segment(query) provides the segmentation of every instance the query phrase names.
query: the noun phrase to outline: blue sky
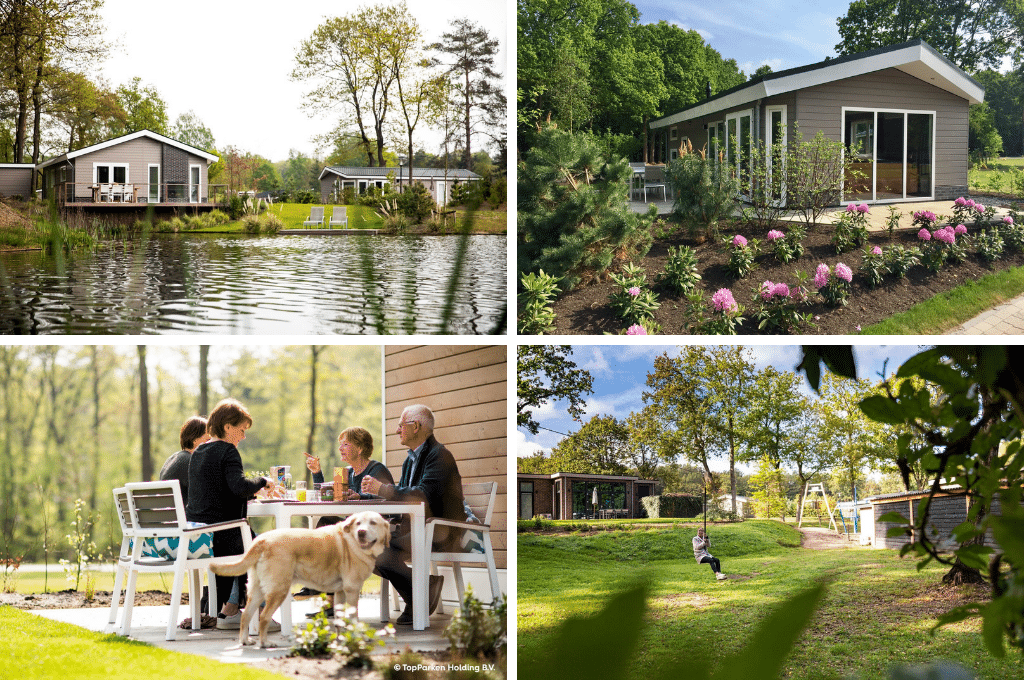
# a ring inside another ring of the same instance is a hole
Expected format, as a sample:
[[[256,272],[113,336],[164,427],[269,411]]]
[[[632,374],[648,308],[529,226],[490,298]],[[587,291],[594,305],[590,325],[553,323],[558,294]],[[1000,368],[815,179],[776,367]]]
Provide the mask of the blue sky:
[[[652,368],[656,357],[667,352],[671,355],[679,354],[679,346],[637,345],[578,345],[574,347],[573,360],[579,368],[589,371],[593,378],[594,393],[588,396],[583,423],[595,415],[613,415],[620,419],[643,408],[642,394],[646,388],[646,375]],[[549,403],[535,411],[535,418],[542,426],[556,432],[543,430],[537,435],[532,435],[520,428],[517,433],[517,456],[531,455],[539,449],[549,450],[563,437],[555,432],[571,434],[582,426],[567,415],[565,402]],[[905,359],[921,351],[921,346],[866,345],[854,348],[859,377],[877,378],[881,373],[884,362],[888,359],[887,374],[893,373]],[[800,361],[801,354],[799,345],[760,345],[750,347],[753,361],[758,370],[770,365],[779,370],[793,371]],[[728,469],[727,460],[723,459],[712,465],[713,469]],[[804,380],[806,391],[812,393]]]
[[[818,0],[814,2],[754,0],[719,0],[713,3],[702,3],[689,0],[631,0],[641,13],[641,23],[654,23],[663,20],[688,30],[695,30],[726,59],[734,59],[748,77],[762,64],[768,64],[775,71],[816,63],[836,54],[834,48],[840,41],[836,20],[845,14],[850,4],[848,0]]]

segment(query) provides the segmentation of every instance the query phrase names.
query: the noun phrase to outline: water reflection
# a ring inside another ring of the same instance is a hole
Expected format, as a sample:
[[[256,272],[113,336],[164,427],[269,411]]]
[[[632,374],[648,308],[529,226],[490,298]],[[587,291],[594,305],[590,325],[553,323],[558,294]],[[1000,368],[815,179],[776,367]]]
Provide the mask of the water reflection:
[[[162,235],[130,241],[111,242],[96,250],[58,258],[36,252],[0,253],[0,332],[7,334],[130,334],[165,333],[276,334],[458,333],[477,334],[491,332],[500,321],[506,299],[506,237],[490,235],[470,235],[461,279],[456,284],[449,328],[441,327],[445,302],[460,238],[448,236],[411,236],[401,237],[285,236],[270,238],[231,236]]]

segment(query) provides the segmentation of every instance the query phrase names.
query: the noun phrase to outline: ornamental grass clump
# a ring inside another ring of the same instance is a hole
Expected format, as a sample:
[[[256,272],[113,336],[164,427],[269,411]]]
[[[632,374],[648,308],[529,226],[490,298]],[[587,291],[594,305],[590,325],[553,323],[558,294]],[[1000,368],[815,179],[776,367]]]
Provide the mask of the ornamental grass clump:
[[[660,305],[655,294],[650,290],[646,288],[646,274],[640,267],[631,263],[627,263],[620,274],[612,273],[611,278],[617,289],[610,296],[610,305],[623,320],[631,324],[652,324],[654,313]]]
[[[730,258],[726,268],[737,278],[744,278],[755,266],[755,261],[759,248],[759,242],[756,238],[749,241],[741,235],[737,234],[731,239],[726,238],[723,243],[730,248]]]
[[[834,270],[830,270],[827,264],[820,263],[816,269],[814,280],[814,285],[827,304],[834,306],[842,306],[847,304],[852,287],[852,271],[845,263],[836,263]]]
[[[691,333],[706,335],[736,335],[738,326],[744,321],[742,314],[744,310],[735,300],[730,289],[722,288],[715,292],[711,298],[712,313],[706,314],[706,304],[703,293],[698,290],[687,296],[689,303],[686,312]]]
[[[687,295],[693,291],[701,278],[698,267],[698,261],[694,250],[686,246],[680,246],[679,248],[669,247],[668,252],[668,260],[665,271],[659,277],[659,281],[672,290],[683,295]]]
[[[851,203],[847,207],[836,223],[832,239],[832,243],[836,248],[838,254],[864,244],[867,240],[868,235],[867,224],[867,216],[869,212],[869,206],[865,204],[856,205]]]
[[[519,293],[518,299],[520,306],[518,317],[518,332],[522,334],[535,334],[539,335],[551,332],[554,328],[555,313],[552,308],[553,300],[560,291],[557,285],[559,278],[548,275],[542,270],[537,274],[530,273],[522,276],[521,282],[523,291]]]
[[[888,270],[885,258],[882,250],[879,246],[875,246],[870,249],[865,249],[860,269],[860,272],[864,277],[871,288],[875,288],[881,285]]]
[[[765,280],[754,295],[753,301],[757,308],[754,317],[758,322],[758,327],[761,331],[765,329],[781,333],[789,333],[796,329],[802,324],[811,322],[812,314],[799,314],[798,307],[807,300],[807,290],[801,285],[790,287],[787,283]]]

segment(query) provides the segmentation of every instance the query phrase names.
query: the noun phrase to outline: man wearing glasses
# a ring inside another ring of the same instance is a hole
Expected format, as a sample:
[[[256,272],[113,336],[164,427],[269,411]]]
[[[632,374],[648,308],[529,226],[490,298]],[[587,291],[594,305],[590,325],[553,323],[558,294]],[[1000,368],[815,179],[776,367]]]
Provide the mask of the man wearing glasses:
[[[427,517],[439,517],[460,521],[467,520],[460,473],[452,453],[433,437],[434,417],[428,406],[412,405],[403,410],[397,429],[401,444],[409,450],[403,465],[400,479],[397,484],[386,484],[372,477],[363,478],[361,491],[395,501],[420,501],[425,503]],[[412,571],[405,561],[411,559],[411,530],[407,516],[398,529],[394,529],[389,547],[377,558],[375,572],[392,583],[406,604],[404,611],[396,622],[401,625],[413,624],[412,604]],[[443,551],[457,551],[462,530],[438,525],[434,534],[434,548]],[[429,613],[433,613],[440,599],[443,577],[431,575],[429,585]]]

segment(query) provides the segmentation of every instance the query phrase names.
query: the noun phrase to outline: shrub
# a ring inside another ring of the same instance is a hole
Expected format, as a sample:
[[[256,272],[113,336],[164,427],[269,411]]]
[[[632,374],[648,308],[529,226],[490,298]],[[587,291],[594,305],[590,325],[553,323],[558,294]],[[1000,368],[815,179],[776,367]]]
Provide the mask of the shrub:
[[[436,207],[435,203],[426,187],[419,183],[415,183],[410,187],[408,187],[396,197],[396,203],[398,210],[414,224],[420,224],[426,221]]]
[[[917,226],[926,229],[931,229],[935,224],[937,220],[937,215],[931,211],[917,211],[913,213],[913,226]]]
[[[731,290],[723,288],[715,292],[711,298],[712,311],[710,315],[706,314],[704,295],[699,290],[687,296],[689,303],[686,312],[691,332],[695,334],[714,335],[737,335],[737,327],[741,325],[744,320],[742,314],[744,310],[735,300]]]
[[[668,252],[668,260],[665,272],[658,278],[661,282],[675,292],[685,295],[693,291],[701,277],[698,271],[698,262],[694,250],[685,246],[680,246],[679,248],[669,247]]]
[[[521,282],[522,290],[519,294],[520,312],[518,316],[518,333],[523,334],[535,334],[540,335],[553,331],[555,315],[551,307],[554,298],[560,291],[557,285],[559,278],[546,275],[542,269],[538,274],[529,273],[522,276]]]
[[[865,249],[861,265],[860,271],[864,276],[871,288],[875,288],[881,284],[888,270],[883,252],[880,247],[875,246],[870,249]]]
[[[653,206],[645,216],[630,211],[627,193],[632,170],[624,158],[614,160],[604,157],[590,136],[546,127],[536,135],[536,144],[528,153],[518,175],[518,229],[517,266],[520,273],[543,270],[561,279],[567,291],[583,281],[603,274],[616,258],[628,261],[647,254],[652,242],[651,228],[657,211]]]
[[[956,242],[956,234],[953,226],[948,225],[929,234],[928,229],[922,229],[919,233],[919,237],[926,243],[922,248],[921,262],[932,272],[938,272],[949,256],[950,249]]]
[[[1000,258],[1003,253],[1004,243],[999,231],[997,228],[993,227],[990,231],[982,230],[975,239],[975,251],[982,260],[987,263],[991,263]]]
[[[724,161],[716,158],[707,158],[703,150],[695,154],[688,142],[685,152],[669,164],[666,171],[666,180],[671,185],[676,197],[673,206],[673,215],[689,233],[707,236],[718,234],[718,222],[728,216],[738,203],[739,185]]]
[[[694,517],[701,513],[703,508],[702,498],[683,493],[667,493],[656,496],[646,496],[640,500],[648,518],[687,518]]]
[[[852,286],[852,270],[842,262],[836,264],[834,270],[830,271],[828,265],[820,263],[815,271],[814,284],[820,294],[830,306],[842,306],[847,304]]]
[[[283,220],[278,215],[268,212],[260,215],[260,233],[269,234],[277,234],[284,226]]]
[[[611,280],[618,287],[610,296],[610,304],[619,316],[628,323],[635,324],[640,324],[653,321],[654,311],[660,306],[654,293],[644,287],[646,283],[646,275],[641,268],[628,262],[624,267],[621,274],[611,274]]]
[[[832,241],[838,254],[857,246],[862,246],[867,240],[868,235],[867,224],[867,215],[870,207],[866,204],[856,205],[849,203],[835,225]]]
[[[231,221],[235,221],[241,218],[243,211],[243,202],[241,197],[236,194],[232,194],[229,199],[228,210],[228,214]]]
[[[341,624],[333,645],[334,650],[347,658],[346,665],[367,668],[372,668],[371,654],[374,648],[387,646],[384,637],[393,637],[396,632],[391,623],[380,629],[375,629],[359,620],[354,607],[347,607],[341,618]]]
[[[216,225],[225,224],[231,220],[228,214],[219,209],[215,209],[206,214],[212,225]]]
[[[853,168],[852,158],[846,156],[843,142],[828,140],[820,129],[811,141],[804,141],[798,126],[793,126],[797,128],[787,156],[786,169],[787,204],[789,208],[803,213],[807,225],[817,222],[826,209],[839,201],[845,176],[855,179],[863,174]]]
[[[758,328],[762,330],[766,329],[783,333],[789,333],[804,323],[810,323],[812,315],[798,313],[798,306],[806,300],[807,296],[800,286],[796,286],[791,289],[789,285],[783,282],[774,283],[767,279],[761,285],[759,289],[754,295],[753,301],[757,306],[757,310],[754,314],[754,318],[758,321]]]
[[[775,223],[786,210],[785,203],[785,180],[783,146],[777,145],[770,150],[764,140],[759,140],[751,150],[751,156],[748,162],[748,180],[745,185],[750,187],[749,196],[750,209],[744,211],[744,216],[751,222],[762,228]]]
[[[775,256],[781,263],[786,264],[800,258],[804,253],[803,239],[806,235],[806,226],[794,223],[790,226],[788,235],[776,229],[768,232],[767,239],[773,248]]]
[[[333,624],[328,620],[325,612],[326,602],[326,595],[321,595],[321,609],[314,616],[312,620],[303,627],[295,626],[295,635],[289,656],[315,657],[324,656],[330,656],[333,652],[333,644],[337,638]]]
[[[902,215],[901,211],[894,206],[890,205],[888,208],[889,214],[886,219],[886,226],[891,239],[894,235],[894,231],[899,225],[899,221]]]
[[[737,278],[744,278],[755,266],[755,259],[759,250],[759,242],[756,238],[750,241],[738,234],[733,237],[724,239],[724,244],[730,248],[730,258],[726,268]]]
[[[261,230],[261,225],[260,216],[251,214],[242,217],[241,221],[244,232],[251,234],[259,234]]]
[[[915,247],[908,248],[900,245],[895,245],[887,249],[885,253],[886,264],[888,271],[898,278],[905,278],[912,267],[920,263],[920,257],[921,251]]]
[[[495,208],[499,207],[507,202],[507,180],[505,176],[499,176],[492,181],[490,190],[487,196],[487,200],[490,205]]]
[[[471,586],[467,585],[459,610],[454,615],[445,632],[445,636],[450,642],[452,655],[456,658],[490,660],[503,660],[507,652],[507,604],[505,598],[499,594],[493,602],[491,609],[485,609],[480,601],[475,598]]]
[[[1024,169],[1014,170],[1010,178],[1010,185],[1012,193],[1019,198],[1024,199]]]

